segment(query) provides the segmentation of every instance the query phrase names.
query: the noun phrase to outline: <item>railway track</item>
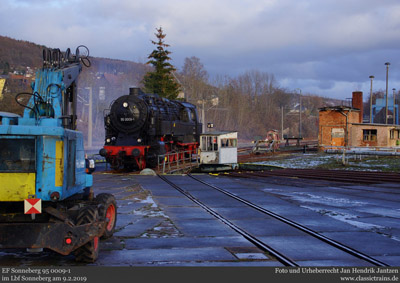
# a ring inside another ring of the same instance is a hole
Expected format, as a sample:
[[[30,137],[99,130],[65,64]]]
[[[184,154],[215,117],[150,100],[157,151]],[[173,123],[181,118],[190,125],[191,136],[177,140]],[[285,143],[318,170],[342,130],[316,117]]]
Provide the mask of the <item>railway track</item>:
[[[388,266],[387,264],[332,239],[331,239],[287,218],[266,209],[238,196],[226,190],[210,184],[191,175],[187,175],[186,183],[179,185],[172,181],[173,177],[169,177],[157,175],[163,180],[198,205],[227,225],[259,248],[275,257],[281,263],[286,266],[298,266],[302,265],[295,259],[297,254],[288,255],[280,251],[285,248],[286,242],[279,244],[272,245],[268,244],[265,236],[255,235],[259,233],[250,226],[246,227],[236,224],[234,220],[230,220],[229,213],[219,213],[212,205],[207,204],[207,198],[201,200],[202,197],[196,196],[201,191],[204,195],[205,190],[210,190],[210,194],[217,192],[222,193],[217,197],[222,201],[224,198],[238,202],[245,207],[240,208],[245,214],[250,210],[260,213],[265,221],[265,230],[272,226],[281,225],[285,225],[284,231],[291,235],[295,235],[300,239],[313,242],[323,250],[328,250],[334,253],[338,253],[344,258],[350,256],[359,260],[359,264],[363,265],[367,264],[375,266]],[[306,253],[307,247],[294,242],[289,244],[299,247],[298,253]],[[280,237],[282,232],[276,231],[273,237]],[[296,237],[294,237],[293,241],[296,241]],[[198,189],[201,185],[201,190]]]
[[[400,173],[384,172],[358,171],[335,170],[315,169],[279,169],[277,170],[254,172],[231,172],[227,174],[228,176],[245,178],[264,177],[278,176],[279,177],[304,178],[309,179],[333,181],[344,182],[351,182],[365,184],[390,183],[400,183]]]
[[[204,209],[212,215],[237,232],[245,238],[265,252],[267,252],[274,256],[280,262],[286,266],[292,266],[294,267],[299,265],[288,257],[266,244],[262,241],[256,237],[255,237],[249,233],[233,223],[199,200],[183,189],[179,186],[169,180],[164,176],[158,175],[160,178],[194,202]]]

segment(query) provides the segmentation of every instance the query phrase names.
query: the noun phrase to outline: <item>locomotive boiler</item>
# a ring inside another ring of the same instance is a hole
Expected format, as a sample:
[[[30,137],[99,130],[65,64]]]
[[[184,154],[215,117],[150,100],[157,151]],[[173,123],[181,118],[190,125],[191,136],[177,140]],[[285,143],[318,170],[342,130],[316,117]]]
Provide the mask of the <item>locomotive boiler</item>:
[[[100,155],[104,156],[113,169],[125,168],[132,170],[140,170],[146,168],[153,168],[157,166],[159,159],[163,159],[165,154],[173,152],[177,153],[177,158],[183,158],[183,152],[190,153],[196,153],[199,145],[199,138],[202,126],[199,122],[197,113],[196,106],[190,103],[163,98],[156,94],[147,94],[142,92],[140,88],[130,88],[128,95],[123,95],[111,103],[109,111],[104,115],[105,133],[105,145],[100,151]]]

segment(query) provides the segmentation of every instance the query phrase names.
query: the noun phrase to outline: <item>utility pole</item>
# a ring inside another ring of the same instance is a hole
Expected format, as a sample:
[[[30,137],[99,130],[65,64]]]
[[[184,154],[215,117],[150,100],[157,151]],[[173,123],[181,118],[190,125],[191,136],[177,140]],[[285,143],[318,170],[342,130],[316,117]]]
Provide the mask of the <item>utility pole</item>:
[[[205,133],[206,132],[205,117],[205,102],[203,97],[202,102],[202,133]]]
[[[285,107],[281,106],[281,140],[283,140],[283,136],[284,124],[283,126],[284,122],[283,123],[284,115],[284,108]]]
[[[299,137],[300,139],[302,134],[301,131],[301,109],[302,111],[301,107],[302,109],[301,104],[301,89],[297,89],[299,90]]]
[[[392,91],[393,89],[393,125],[397,124],[395,122],[396,115],[395,102],[395,90],[397,89],[393,88]]]
[[[92,130],[93,125],[92,116],[93,106],[92,91],[92,87],[87,87],[85,88],[89,90],[89,103],[88,108],[89,106],[88,123],[88,145],[87,143],[88,148],[91,148],[92,146]]]
[[[385,118],[385,124],[388,124],[388,77],[389,67],[390,63],[388,62],[385,63],[386,67],[386,101]]]
[[[370,122],[372,125],[373,121],[373,117],[372,104],[373,88],[373,82],[374,76],[370,75],[372,76],[369,76],[369,77],[371,81],[370,96]]]

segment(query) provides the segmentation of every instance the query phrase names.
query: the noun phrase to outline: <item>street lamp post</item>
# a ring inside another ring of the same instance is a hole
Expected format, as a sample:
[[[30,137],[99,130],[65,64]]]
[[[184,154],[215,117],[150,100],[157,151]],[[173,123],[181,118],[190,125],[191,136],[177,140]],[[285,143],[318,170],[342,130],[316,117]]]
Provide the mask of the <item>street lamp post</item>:
[[[385,63],[386,67],[386,101],[385,118],[385,124],[388,124],[388,77],[389,67],[390,63],[388,62]]]
[[[373,118],[372,114],[373,116],[372,107],[372,103],[373,91],[372,93],[373,87],[373,82],[374,76],[370,75],[372,76],[369,76],[370,80],[371,80],[370,95],[370,123],[373,123]]]
[[[284,131],[283,127],[284,127],[283,123],[284,115],[284,111],[283,113],[284,109],[282,105],[281,108],[281,140],[283,140],[283,129]]]

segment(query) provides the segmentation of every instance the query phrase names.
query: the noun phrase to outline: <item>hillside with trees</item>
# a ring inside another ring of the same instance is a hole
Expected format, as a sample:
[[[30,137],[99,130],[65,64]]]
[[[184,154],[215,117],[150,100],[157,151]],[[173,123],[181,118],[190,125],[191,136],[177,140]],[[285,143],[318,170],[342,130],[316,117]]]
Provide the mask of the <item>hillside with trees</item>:
[[[4,75],[8,75],[9,72],[16,72],[20,74],[26,74],[26,67],[35,68],[40,67],[42,63],[42,51],[45,46],[38,45],[30,42],[19,40],[15,40],[8,37],[0,36],[0,74]]]
[[[151,68],[145,64],[106,58],[90,57],[91,66],[88,68],[84,67],[78,81],[78,128],[86,134],[88,118],[89,92],[92,91],[93,113],[93,131],[94,135],[93,139],[98,141],[99,145],[103,142],[104,136],[103,112],[109,108],[111,102],[120,96],[129,93],[129,88],[134,86],[143,87],[142,81],[143,77]],[[5,87],[2,94],[0,94],[0,111],[16,113],[22,115],[24,110],[15,100],[15,96],[19,93],[23,92],[30,93],[36,70],[42,66],[42,57],[43,49],[48,48],[44,46],[31,43],[26,41],[16,40],[6,37],[0,36],[0,74],[0,78],[6,79]],[[26,105],[30,97],[29,95],[23,95],[18,98],[21,104]]]
[[[188,101],[197,105],[201,117],[203,106],[204,108],[205,123],[213,123],[216,130],[237,130],[241,139],[253,140],[257,138],[265,138],[267,131],[274,129],[281,133],[283,126],[283,134],[290,136],[299,136],[299,123],[300,95],[299,91],[290,91],[280,87],[274,75],[256,70],[248,71],[236,77],[219,77],[210,82],[209,76],[199,58],[195,57],[185,58],[183,68],[178,77]],[[306,138],[317,139],[318,123],[318,108],[329,105],[341,105],[343,101],[306,94],[301,94],[301,135]]]

